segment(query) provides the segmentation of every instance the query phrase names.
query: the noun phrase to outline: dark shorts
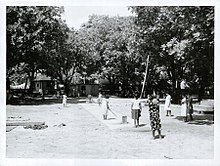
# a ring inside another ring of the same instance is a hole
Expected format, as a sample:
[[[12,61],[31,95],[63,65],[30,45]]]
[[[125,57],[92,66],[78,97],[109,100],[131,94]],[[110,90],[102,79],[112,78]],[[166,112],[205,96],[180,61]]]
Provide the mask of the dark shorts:
[[[139,119],[140,115],[141,117],[141,113],[140,109],[134,109],[131,111],[132,117],[132,119]]]

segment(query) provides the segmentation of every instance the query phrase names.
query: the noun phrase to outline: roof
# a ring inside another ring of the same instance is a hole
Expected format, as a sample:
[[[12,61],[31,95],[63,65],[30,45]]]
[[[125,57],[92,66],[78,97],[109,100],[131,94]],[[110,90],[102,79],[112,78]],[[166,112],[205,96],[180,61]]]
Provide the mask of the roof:
[[[51,81],[51,78],[45,75],[37,75],[37,77],[33,80],[36,81]]]
[[[29,89],[30,85],[28,83],[27,86],[24,82],[23,84],[17,85],[10,85],[10,89]]]

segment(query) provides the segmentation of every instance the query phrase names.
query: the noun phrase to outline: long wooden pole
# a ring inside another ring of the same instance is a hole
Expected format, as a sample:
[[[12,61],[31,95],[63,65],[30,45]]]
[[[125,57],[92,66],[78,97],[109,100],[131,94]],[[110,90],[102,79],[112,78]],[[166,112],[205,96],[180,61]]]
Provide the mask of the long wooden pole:
[[[149,59],[150,55],[148,55],[146,65],[146,69],[145,73],[144,80],[141,92],[140,98],[142,98],[142,97],[144,90],[144,89],[146,82],[147,75],[149,63]]]

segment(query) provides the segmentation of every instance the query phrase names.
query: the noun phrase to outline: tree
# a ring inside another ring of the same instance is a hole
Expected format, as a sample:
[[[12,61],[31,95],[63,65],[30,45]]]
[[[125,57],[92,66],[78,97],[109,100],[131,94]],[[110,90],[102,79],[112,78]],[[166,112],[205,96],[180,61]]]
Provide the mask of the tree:
[[[44,50],[45,50],[45,55],[43,62],[45,63],[43,63],[45,67],[45,72],[49,77],[50,75],[53,79],[57,79],[60,83],[64,85],[65,89],[65,91],[68,95],[70,91],[70,86],[73,81],[74,75],[79,72],[82,68],[83,60],[84,60],[83,49],[81,48],[81,44],[79,40],[77,34],[78,36],[77,32],[73,31],[69,31],[69,30],[65,24],[60,24],[57,25],[59,25],[62,32],[65,34],[68,32],[68,36],[57,34],[56,38],[54,38],[54,41],[51,46],[46,46]],[[42,65],[41,70],[43,67]],[[63,38],[60,37],[63,36]]]
[[[135,87],[136,83],[140,84],[141,80],[139,76],[138,78],[135,72],[135,68],[139,67],[141,63],[142,59],[138,53],[135,48],[135,35],[136,27],[134,23],[133,17],[116,17],[100,16],[94,15],[90,17],[88,22],[83,25],[79,32],[81,34],[85,37],[81,38],[85,41],[86,48],[89,48],[89,50],[86,54],[93,58],[92,64],[96,66],[94,72],[98,72],[99,76],[108,80],[112,88],[110,93],[113,93],[114,87],[112,87],[116,84],[121,84],[123,95],[124,96],[126,95],[126,91],[131,90]]]
[[[213,62],[214,54],[213,56],[214,36],[214,8],[212,7],[145,7],[141,6],[141,7],[135,6],[137,7],[131,7],[132,11],[136,13],[136,23],[139,28],[137,41],[140,43],[140,51],[144,53],[149,52],[153,54],[151,60],[154,64],[153,67],[157,66],[165,68],[168,78],[171,82],[175,102],[179,101],[179,84],[182,79],[186,79],[189,82],[195,82],[195,77],[199,77],[200,92],[204,91],[204,86],[209,86],[213,84]],[[205,82],[203,73],[208,74],[209,72],[209,78]],[[204,64],[208,64],[208,68],[204,68]],[[199,95],[202,96],[203,92]]]
[[[62,30],[57,29],[57,24],[61,18],[61,13],[63,12],[63,8],[61,7],[47,6],[49,7],[25,6],[8,6],[7,9],[7,69],[7,77],[9,78],[11,69],[15,66],[21,64],[19,63],[25,64],[25,68],[31,83],[34,79],[36,71],[42,66],[42,60],[45,56],[45,52],[43,52],[43,48],[45,48],[45,44],[52,43],[54,36],[54,32],[57,36],[57,34],[62,34]],[[33,89],[33,85],[31,85],[31,89]]]

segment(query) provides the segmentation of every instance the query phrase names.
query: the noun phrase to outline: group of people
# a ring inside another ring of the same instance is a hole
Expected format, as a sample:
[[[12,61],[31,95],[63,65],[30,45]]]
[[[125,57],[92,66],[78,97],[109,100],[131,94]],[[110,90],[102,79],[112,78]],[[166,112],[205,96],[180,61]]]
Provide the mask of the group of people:
[[[150,123],[152,131],[153,139],[157,138],[156,137],[155,133],[158,132],[159,139],[160,138],[162,138],[161,131],[160,111],[159,108],[159,99],[157,96],[153,95],[148,95],[147,103],[149,107]],[[186,123],[188,120],[188,113],[189,115],[189,120],[193,120],[193,115],[192,117],[193,111],[192,97],[188,94],[189,95],[183,95],[183,99],[181,101],[181,115]],[[131,105],[131,116],[133,120],[134,118],[134,123],[135,127],[139,127],[139,119],[141,115],[141,109],[142,111],[141,102],[139,99],[137,93]],[[166,97],[164,107],[165,113],[166,111],[166,116],[173,116],[171,113],[171,97],[169,93],[166,93]]]
[[[193,101],[191,95],[184,94],[183,97],[183,99],[181,101],[181,116],[185,117],[184,118],[184,121],[187,122],[188,120],[188,116],[189,114],[189,119],[190,121],[193,120],[193,115],[192,117],[193,113],[193,103],[192,105]]]
[[[158,133],[158,137],[162,139],[161,130],[161,125],[159,103],[159,98],[155,95],[148,95],[147,102],[149,109],[150,124],[153,138],[154,140],[157,136],[154,134]],[[189,120],[193,120],[193,110],[192,97],[189,95],[183,95],[183,99],[181,101],[181,116],[185,117],[184,118],[185,123],[186,122],[188,121],[188,113],[189,115]],[[136,92],[135,97],[136,98],[132,101],[131,108],[131,116],[134,121],[134,125],[135,127],[139,127],[139,119],[141,115],[142,108],[141,105],[141,101],[139,98],[138,94]],[[103,113],[103,118],[105,121],[108,117],[108,112],[111,111],[115,116],[116,114],[110,109],[109,104],[109,95],[105,95],[104,99],[101,93],[99,93],[98,100],[97,99],[98,105],[102,107]],[[169,93],[166,93],[166,97],[164,107],[165,113],[166,111],[166,116],[172,116],[171,111],[171,97]],[[67,96],[63,94],[63,105],[65,108],[67,100]],[[90,101],[92,100],[90,96],[89,97]]]
[[[156,132],[158,132],[159,139],[160,138],[162,138],[161,132],[161,128],[159,106],[159,99],[152,95],[153,96],[149,96],[148,100],[147,100],[149,107],[150,123],[152,130],[153,139],[156,139]],[[135,94],[135,98],[132,102],[131,107],[131,116],[134,121],[134,125],[135,127],[139,127],[139,117],[140,119],[142,109],[138,94]],[[106,120],[108,116],[108,112],[111,111],[114,115],[114,112],[112,112],[109,106],[109,97],[107,94],[104,99],[100,93],[97,101],[98,103],[102,108],[103,112],[103,119]]]
[[[189,119],[190,121],[193,120],[193,102],[192,98],[190,94],[184,94],[182,99],[181,102],[181,115],[184,119],[185,122],[189,121],[188,120],[188,116],[189,114]],[[168,92],[166,95],[165,106],[164,104],[164,109],[166,112],[166,116],[172,116],[171,113],[171,107],[170,109],[171,103],[171,97]]]
[[[156,139],[156,130],[158,133],[159,138],[162,138],[161,132],[161,128],[159,106],[159,99],[154,95],[150,96],[149,94],[148,96],[147,103],[149,107],[150,123],[151,126],[153,139]],[[141,108],[141,103],[137,94],[135,94],[135,101],[134,99],[131,105],[131,111],[132,119],[134,119],[134,125],[135,127],[139,127],[139,119],[141,115],[142,107]]]

